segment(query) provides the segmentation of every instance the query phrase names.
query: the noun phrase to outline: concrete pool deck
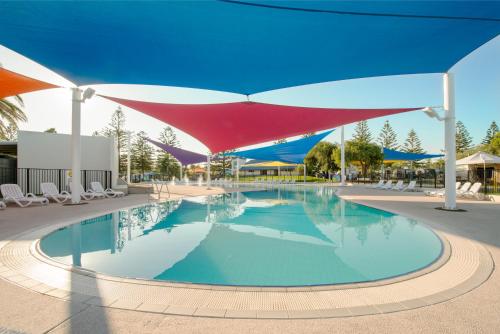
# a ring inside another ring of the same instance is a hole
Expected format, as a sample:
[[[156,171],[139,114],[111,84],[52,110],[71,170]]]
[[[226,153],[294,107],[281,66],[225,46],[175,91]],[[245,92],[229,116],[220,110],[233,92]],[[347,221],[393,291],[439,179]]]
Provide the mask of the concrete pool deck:
[[[421,194],[371,190],[363,187],[347,187],[340,190],[343,198],[410,216],[424,222],[433,228],[450,242],[452,253],[449,261],[430,273],[404,281],[377,287],[362,287],[331,290],[323,288],[288,291],[258,289],[254,291],[233,289],[220,290],[204,287],[147,286],[147,292],[134,287],[135,294],[125,293],[133,283],[102,276],[87,276],[42,262],[29,251],[36,236],[70,220],[74,221],[90,215],[147,202],[147,195],[133,195],[124,199],[95,201],[87,205],[75,207],[58,206],[21,209],[10,207],[0,214],[0,235],[3,247],[0,259],[5,266],[0,270],[5,278],[0,284],[0,327],[27,332],[80,332],[84,333],[173,331],[180,332],[318,332],[330,330],[377,332],[420,332],[424,331],[475,332],[497,332],[500,324],[497,314],[500,310],[499,279],[492,263],[500,259],[500,237],[500,204],[474,201],[461,201],[459,205],[469,211],[460,213],[434,210],[443,199],[425,197]],[[205,189],[198,187],[180,187],[172,191],[180,196],[205,194]],[[320,318],[307,320],[280,320],[220,319],[224,317]],[[206,317],[184,317],[173,314],[192,314]],[[224,190],[219,188],[211,191],[215,194]],[[13,238],[22,234],[20,241]]]

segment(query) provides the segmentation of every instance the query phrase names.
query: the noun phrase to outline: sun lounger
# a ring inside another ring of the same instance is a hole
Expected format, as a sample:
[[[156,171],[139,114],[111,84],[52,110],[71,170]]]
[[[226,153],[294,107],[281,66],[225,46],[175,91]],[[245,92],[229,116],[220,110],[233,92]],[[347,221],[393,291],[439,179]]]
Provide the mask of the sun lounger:
[[[398,182],[390,189],[395,190],[401,191],[404,187],[404,181],[402,180],[398,180]]]
[[[378,183],[374,185],[370,185],[369,188],[379,188],[383,186],[385,181],[382,178]]]
[[[441,188],[443,189],[434,190],[430,191],[428,190],[423,193],[427,196],[444,196],[445,190],[445,188]],[[454,189],[458,190],[460,188],[461,184],[461,182],[456,182],[456,188]]]
[[[464,192],[462,192],[458,194],[457,195],[461,197],[468,197],[473,198],[471,197],[479,198],[479,191],[482,185],[480,182],[475,182],[470,188],[470,189]]]
[[[408,184],[409,185],[400,190],[404,192],[405,191],[413,191],[415,190],[416,182],[417,181],[413,180]]]
[[[110,198],[121,197],[125,195],[125,193],[120,191],[114,191],[114,190],[110,188],[104,189],[101,183],[96,181],[95,182],[91,182],[91,186],[92,192],[98,194],[102,194],[107,197]]]
[[[81,184],[79,184],[79,192],[81,197],[85,200],[91,200],[97,198],[104,198],[105,196],[106,195],[100,194],[99,194],[89,191],[85,191],[85,190]],[[70,183],[70,189],[72,193],[74,191],[74,187],[72,183]]]
[[[381,189],[388,190],[392,188],[392,180],[388,180],[382,187],[379,188]]]
[[[47,205],[49,202],[47,198],[41,197],[36,196],[31,193],[23,194],[21,188],[16,184],[1,184],[0,189],[5,203],[11,202],[15,203],[21,207],[26,207],[34,203],[38,203],[42,205]]]
[[[41,189],[44,197],[48,199],[50,201],[51,199],[59,203],[63,203],[71,199],[71,195],[66,191],[59,192],[59,191],[55,184],[50,182],[51,183],[47,182],[48,183],[41,183]]]
[[[0,201],[0,210],[2,210],[6,208],[6,204],[2,201]]]

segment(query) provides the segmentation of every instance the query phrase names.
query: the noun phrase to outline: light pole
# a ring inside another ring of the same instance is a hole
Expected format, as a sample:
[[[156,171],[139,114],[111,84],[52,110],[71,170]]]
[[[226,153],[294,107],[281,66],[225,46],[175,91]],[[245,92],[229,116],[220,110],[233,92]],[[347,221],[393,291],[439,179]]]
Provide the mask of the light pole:
[[[344,126],[341,126],[341,186],[345,186],[345,150],[344,131]]]

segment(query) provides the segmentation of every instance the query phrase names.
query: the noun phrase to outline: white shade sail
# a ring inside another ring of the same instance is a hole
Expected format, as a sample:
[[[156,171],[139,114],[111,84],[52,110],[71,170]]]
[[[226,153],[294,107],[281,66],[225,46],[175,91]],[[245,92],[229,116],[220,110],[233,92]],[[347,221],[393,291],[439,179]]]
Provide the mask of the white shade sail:
[[[485,164],[500,164],[500,157],[490,154],[483,152],[478,152],[472,155],[456,161],[456,165],[464,165]]]

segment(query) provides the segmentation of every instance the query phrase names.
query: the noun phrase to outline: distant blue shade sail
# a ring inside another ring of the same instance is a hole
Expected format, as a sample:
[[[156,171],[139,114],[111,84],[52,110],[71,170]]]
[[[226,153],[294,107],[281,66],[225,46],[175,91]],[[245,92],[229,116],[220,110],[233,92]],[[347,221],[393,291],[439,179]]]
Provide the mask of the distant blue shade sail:
[[[425,159],[435,158],[445,156],[442,154],[424,154],[410,153],[393,150],[385,148],[383,150],[384,156],[384,160],[387,161],[415,161]]]
[[[307,153],[321,140],[334,131],[333,129],[325,132],[297,140],[255,149],[229,153],[228,155],[233,156],[250,159],[256,159],[266,161],[278,161],[302,164]]]
[[[0,43],[46,66],[80,85],[103,83],[128,84],[145,84],[199,88],[248,94],[306,84],[366,77],[423,73],[444,73],[461,59],[500,33],[500,2],[454,1],[347,2],[327,1],[259,1],[260,4],[299,8],[352,12],[347,14],[281,9],[208,0],[207,1],[125,2],[0,2]]]
[[[202,154],[182,149],[172,146],[161,143],[145,137],[146,140],[170,154],[182,164],[183,166],[191,164],[199,163],[207,161],[207,156]]]

